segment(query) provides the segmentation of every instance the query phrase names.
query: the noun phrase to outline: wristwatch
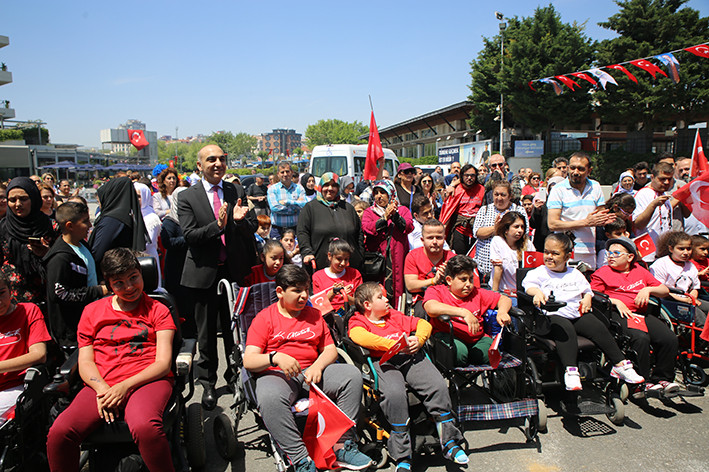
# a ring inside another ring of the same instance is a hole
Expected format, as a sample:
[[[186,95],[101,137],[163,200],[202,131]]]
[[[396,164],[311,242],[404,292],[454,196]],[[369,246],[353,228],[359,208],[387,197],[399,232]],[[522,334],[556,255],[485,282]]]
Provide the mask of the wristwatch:
[[[273,360],[275,355],[277,354],[277,351],[273,351],[269,353],[269,362],[271,366],[275,367],[277,366],[274,362]]]

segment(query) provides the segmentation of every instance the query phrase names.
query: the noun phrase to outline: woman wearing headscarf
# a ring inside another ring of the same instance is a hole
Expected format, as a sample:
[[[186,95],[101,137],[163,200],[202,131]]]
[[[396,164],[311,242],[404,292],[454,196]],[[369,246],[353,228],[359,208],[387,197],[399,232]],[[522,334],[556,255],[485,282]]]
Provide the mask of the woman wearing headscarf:
[[[630,171],[624,171],[620,176],[614,194],[623,193],[627,193],[634,196],[636,192],[634,189],[635,181],[633,173]]]
[[[347,176],[347,175],[340,178],[340,190],[341,198],[348,203],[353,204],[355,199],[354,194],[355,185],[354,184],[354,180],[351,176]]]
[[[158,249],[158,240],[162,224],[161,219],[154,210],[153,205],[153,197],[151,189],[146,185],[142,183],[134,183],[135,192],[138,196],[141,207],[141,212],[147,233],[149,239],[146,242],[145,252],[149,255],[155,258],[158,269],[158,276],[159,286],[162,287],[162,280],[160,270],[160,259]]]
[[[303,264],[307,266],[314,260],[317,270],[329,267],[329,263],[327,255],[329,244],[332,238],[339,238],[349,243],[354,250],[350,258],[350,267],[361,271],[364,253],[360,219],[352,205],[340,199],[340,188],[339,177],[333,173],[329,172],[322,175],[320,190],[317,194],[316,199],[307,203],[298,217],[297,236],[303,259]]]
[[[309,173],[306,173],[301,176],[300,183],[303,188],[304,188],[307,200],[310,201],[314,200],[317,196],[317,191],[315,187],[315,179],[313,175]]]
[[[138,197],[129,177],[118,177],[110,180],[96,191],[101,208],[101,212],[94,224],[94,228],[89,239],[89,243],[97,265],[99,266],[105,252],[112,248],[124,247],[139,251],[144,251],[146,247],[147,234]]]
[[[2,252],[2,265],[0,269],[11,281],[11,294],[15,302],[23,302],[40,303],[46,300],[45,276],[46,272],[41,260],[58,236],[58,229],[42,211],[42,199],[37,185],[27,177],[18,177],[11,180],[7,188],[8,209],[5,217],[0,222],[0,236]]]
[[[177,211],[178,196],[187,187],[178,187],[169,195],[170,203],[170,209],[167,215],[163,220],[160,235],[162,244],[165,249],[164,268],[165,275],[164,280],[164,288],[175,297],[179,313],[185,320],[181,326],[182,336],[186,338],[196,337],[196,326],[192,313],[194,304],[191,297],[192,292],[181,287],[180,282],[188,247],[178,220]]]
[[[385,256],[385,269],[380,281],[384,284],[390,304],[394,307],[398,306],[398,299],[404,291],[404,281],[403,274],[405,258],[409,248],[407,235],[413,230],[413,220],[410,211],[405,207],[398,204],[396,190],[393,182],[386,180],[374,182],[373,189],[373,205],[364,210],[362,217],[362,228],[366,236],[365,251],[378,252]]]

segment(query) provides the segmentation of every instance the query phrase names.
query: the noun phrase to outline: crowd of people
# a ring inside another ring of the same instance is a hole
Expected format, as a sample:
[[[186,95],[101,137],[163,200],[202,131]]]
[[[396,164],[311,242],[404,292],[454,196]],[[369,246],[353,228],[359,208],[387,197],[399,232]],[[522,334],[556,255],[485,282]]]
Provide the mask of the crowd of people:
[[[159,287],[176,297],[183,337],[197,338],[199,354],[194,372],[203,389],[201,404],[207,411],[216,407],[219,358],[217,336],[221,330],[226,360],[234,347],[230,309],[217,294],[217,283],[223,278],[244,286],[275,280],[278,302],[257,315],[249,331],[243,365],[258,375],[256,389],[264,422],[300,472],[315,470],[289,411],[296,393],[312,382],[321,386],[350,418],[357,419],[362,383],[359,371],[337,363],[333,340],[320,312],[307,304],[311,293],[324,293],[334,310],[350,305],[357,310],[349,326],[349,336],[379,359],[403,335],[408,346],[390,360],[375,363],[384,397],[382,408],[395,429],[388,442],[399,472],[411,469],[412,451],[406,428],[405,382],[426,396],[425,408],[437,418],[444,456],[460,465],[468,462],[460,432],[455,428],[445,383],[420,350],[429,337],[443,338],[456,346],[456,364],[486,363],[492,339],[483,329],[483,324],[507,325],[510,308],[517,304],[517,274],[526,252],[543,252],[543,265],[529,272],[522,285],[538,307],[553,293],[567,307],[549,315],[569,391],[582,389],[576,358],[576,334],[592,339],[613,365],[611,375],[631,384],[636,398],[651,390],[678,391],[674,378],[677,338],[663,322],[644,316],[645,331],[630,322],[645,313],[650,296],[667,297],[671,287],[686,294],[671,296],[697,305],[697,325],[704,325],[709,302],[698,300],[702,281],[709,281],[709,232],[671,192],[690,180],[688,159],[664,155],[651,166],[641,161],[621,174],[608,199],[592,176],[591,158],[581,151],[555,161],[544,174],[524,168],[513,174],[501,154],[493,154],[481,167],[454,162],[447,176],[439,166],[430,175],[406,162],[399,165],[393,178],[382,168],[377,180],[356,183],[351,176],[295,174],[289,162],[281,162],[272,176],[257,175],[247,189],[227,169],[227,157],[219,146],[209,144],[199,151],[198,169],[186,179],[169,167],[153,179],[121,171],[98,189],[99,211],[91,216],[86,202],[65,179],[56,184],[52,174],[15,178],[0,187],[0,332],[18,337],[12,349],[0,349],[0,411],[12,406],[21,391],[21,371],[45,358],[49,344],[79,350],[80,374],[86,386],[52,426],[47,447],[52,470],[78,470],[78,446],[96,424],[124,416],[150,470],[172,470],[165,435],[156,424],[169,397],[171,344],[176,327],[166,310],[145,297],[136,253],[153,256],[162,268]],[[581,316],[590,310],[593,289],[606,293],[617,310],[615,315],[639,356],[635,365],[626,359],[605,327],[596,318]],[[369,466],[369,458],[358,451],[350,429],[334,447],[337,464],[355,470]],[[656,250],[640,254],[633,239],[647,234]],[[448,327],[437,318],[451,315],[455,338],[447,339]],[[410,294],[413,317],[403,313],[405,294]],[[140,339],[140,351],[120,348]],[[483,317],[488,309],[498,310],[494,320]],[[232,369],[225,369],[225,381],[232,383]]]

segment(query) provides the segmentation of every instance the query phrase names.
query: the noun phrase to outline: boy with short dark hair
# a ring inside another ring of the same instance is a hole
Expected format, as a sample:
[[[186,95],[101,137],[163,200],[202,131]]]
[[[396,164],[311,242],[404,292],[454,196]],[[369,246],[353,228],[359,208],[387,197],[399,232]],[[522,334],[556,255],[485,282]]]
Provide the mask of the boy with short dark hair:
[[[619,238],[629,238],[630,236],[628,230],[626,221],[619,216],[616,219],[605,225],[604,230],[607,240]],[[607,251],[604,247],[598,251],[597,260],[597,267],[601,267],[607,264]]]
[[[497,309],[497,321],[501,327],[510,323],[509,311],[512,305],[510,298],[495,292],[475,287],[474,282],[476,264],[469,256],[457,255],[447,262],[445,272],[446,285],[436,285],[427,289],[422,306],[431,318],[434,336],[444,342],[451,343],[456,347],[456,365],[485,364],[489,362],[488,351],[492,343],[492,338],[484,333],[483,328],[484,316],[489,309]],[[437,320],[440,315],[450,315],[455,339],[451,339],[448,324]]]
[[[370,351],[379,380],[379,389],[382,394],[381,407],[392,428],[387,444],[387,450],[396,463],[396,472],[408,472],[411,468],[412,448],[408,425],[409,413],[406,384],[420,396],[427,411],[434,418],[445,457],[457,464],[468,464],[468,458],[462,447],[463,436],[455,426],[451,402],[444,378],[431,362],[420,350],[431,333],[431,325],[423,319],[412,317],[390,308],[380,286],[373,281],[359,286],[355,292],[356,312],[349,321],[349,337],[356,343]],[[402,336],[406,337],[407,347],[382,363],[381,358]]]
[[[308,385],[315,383],[328,395],[347,416],[357,421],[362,393],[362,379],[359,370],[351,365],[334,363],[338,355],[328,327],[318,310],[307,305],[310,278],[305,270],[294,265],[285,265],[278,272],[275,278],[278,301],[256,315],[249,328],[244,355],[244,367],[256,374],[256,393],[262,418],[268,430],[293,463],[297,472],[315,472],[316,468],[308,453],[295,422],[291,408],[294,402],[305,395]],[[371,466],[371,459],[359,451],[354,441],[354,428],[344,433],[334,448],[336,459],[335,465],[352,470],[360,470]]]
[[[98,279],[94,259],[85,241],[91,226],[88,206],[75,202],[66,202],[56,209],[56,220],[61,229],[62,237],[58,238],[43,260],[47,270],[47,298],[48,312],[47,323],[51,334],[60,346],[75,346],[77,341],[76,336],[77,328],[82,311],[86,305],[108,294],[107,286],[98,283]]]

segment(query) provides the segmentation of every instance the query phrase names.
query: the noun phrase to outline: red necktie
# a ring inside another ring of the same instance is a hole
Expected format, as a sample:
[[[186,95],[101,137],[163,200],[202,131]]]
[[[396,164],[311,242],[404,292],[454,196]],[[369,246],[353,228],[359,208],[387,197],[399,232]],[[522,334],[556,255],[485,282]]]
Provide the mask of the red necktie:
[[[215,219],[219,222],[219,211],[222,205],[218,193],[219,186],[215,184],[212,188],[213,194],[213,208]],[[220,237],[222,243],[220,249],[219,262],[224,262],[226,260],[225,236],[223,232]]]

